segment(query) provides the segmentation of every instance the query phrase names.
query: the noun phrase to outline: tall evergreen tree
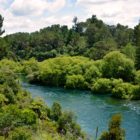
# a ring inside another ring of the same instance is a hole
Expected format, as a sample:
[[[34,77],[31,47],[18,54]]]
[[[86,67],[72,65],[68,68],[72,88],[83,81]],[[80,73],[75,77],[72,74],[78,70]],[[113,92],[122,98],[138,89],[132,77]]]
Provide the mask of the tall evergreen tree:
[[[136,48],[136,65],[137,69],[140,69],[140,23],[135,27],[134,32],[134,36]]]
[[[4,30],[2,30],[3,22],[4,18],[0,15],[0,37],[4,32]]]

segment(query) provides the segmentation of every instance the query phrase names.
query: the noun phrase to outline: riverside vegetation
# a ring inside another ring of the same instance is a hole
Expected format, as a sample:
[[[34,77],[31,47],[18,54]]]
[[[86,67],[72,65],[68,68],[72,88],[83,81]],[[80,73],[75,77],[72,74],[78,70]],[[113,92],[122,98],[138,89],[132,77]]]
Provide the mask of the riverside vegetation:
[[[44,103],[42,99],[36,98],[37,99],[32,99],[30,93],[22,89],[22,88],[19,83],[18,77],[15,73],[20,69],[15,69],[16,64],[12,63],[11,62],[9,66],[6,61],[1,61],[0,64],[0,140],[39,140],[37,139],[46,140],[55,140],[69,140],[86,139],[86,135],[82,132],[80,127],[76,122],[71,112],[63,112],[60,105],[58,103],[54,103],[50,109],[45,103]]]
[[[17,33],[0,38],[0,60],[0,121],[0,139],[14,140],[47,139],[49,140],[54,139],[70,140],[87,139],[85,134],[81,130],[80,126],[75,121],[71,112],[63,112],[60,105],[56,103],[50,108],[40,99],[32,99],[29,93],[21,88],[18,80],[21,73],[27,78],[30,83],[35,83],[50,86],[60,86],[66,88],[91,90],[95,94],[106,94],[116,98],[123,99],[136,100],[140,99],[140,29],[140,23],[133,29],[127,27],[119,24],[116,26],[110,26],[97,19],[95,15],[86,20],[86,22],[78,22],[76,16],[73,21],[75,25],[70,29],[66,26],[55,25],[42,29],[38,32],[30,33]],[[101,135],[100,140],[125,140],[125,135],[124,130],[120,128],[121,120],[120,115],[115,115],[109,123],[109,129]],[[2,29],[3,19],[0,15],[0,35],[4,33]]]
[[[78,18],[76,16],[73,20],[74,26],[70,29],[66,26],[55,25],[42,29],[38,32],[28,33],[17,33],[0,38],[0,49],[2,52],[0,55],[0,59],[6,58],[17,61],[22,63],[22,71],[28,78],[29,82],[33,82],[50,86],[62,86],[67,88],[90,89],[94,93],[103,94],[110,94],[114,97],[124,99],[140,99],[140,73],[139,69],[140,61],[140,23],[133,29],[127,27],[129,26],[125,26],[118,24],[115,26],[106,25],[103,21],[98,19],[94,14],[92,17],[88,19],[84,22],[78,22]],[[1,18],[1,35],[4,31],[2,29],[3,19],[1,15],[0,20]],[[33,57],[37,60],[31,59]]]
[[[52,107],[48,107],[43,101],[42,99],[38,98],[32,98],[29,92],[23,90],[20,84],[19,76],[19,72],[21,72],[22,68],[21,64],[10,60],[4,59],[0,61],[0,140],[40,140],[38,139],[45,140],[87,140],[89,139],[76,122],[75,118],[72,112],[62,111],[61,107],[59,103],[53,103]],[[116,115],[112,117],[112,118],[109,124],[109,130],[104,132],[99,138],[101,140],[116,140],[121,139],[119,140],[124,140],[125,136],[124,130],[120,128],[121,122],[121,115]]]
[[[136,71],[135,67],[134,66],[134,62],[123,54],[117,51],[116,51],[108,53],[102,60],[100,60],[94,61],[84,57],[80,57],[76,56],[72,57],[68,56],[64,56],[46,60],[41,62],[37,62],[35,59],[31,59],[28,61],[24,61],[22,66],[23,66],[22,72],[26,75],[29,82],[33,83],[37,83],[49,86],[62,86],[66,88],[77,89],[83,89],[90,90],[95,94],[105,94],[110,95],[116,98],[136,100],[140,99],[140,92],[139,79],[140,81],[139,71]]]

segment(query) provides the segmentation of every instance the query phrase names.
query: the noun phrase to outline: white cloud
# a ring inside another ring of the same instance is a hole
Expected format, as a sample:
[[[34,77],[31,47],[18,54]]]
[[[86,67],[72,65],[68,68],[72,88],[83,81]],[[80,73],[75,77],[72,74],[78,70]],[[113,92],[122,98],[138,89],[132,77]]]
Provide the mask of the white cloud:
[[[64,0],[57,0],[53,2],[47,2],[46,8],[50,11],[52,12],[57,11],[64,7],[66,3],[66,1]]]
[[[14,0],[14,1],[11,6],[10,8],[13,13],[13,14],[21,16],[26,15],[41,15],[45,12],[44,11],[48,10],[46,11],[57,12],[55,11],[59,10],[65,6],[65,0],[56,0],[52,2],[48,2],[47,0]]]
[[[46,2],[41,0],[39,0],[35,2],[35,0],[15,0],[12,4],[10,8],[11,11],[14,15],[18,16],[31,15],[41,15],[45,9],[46,7]]]
[[[53,20],[52,15],[56,15],[59,10],[65,6],[66,2],[65,0],[54,0],[51,2],[47,0],[11,0],[12,1],[11,4],[8,3],[10,0],[0,0],[0,13],[4,18],[4,28],[6,31],[5,35],[6,34],[17,32],[23,32],[23,31],[27,32],[31,32],[39,29],[52,24],[59,23],[61,19],[63,20],[63,18],[60,18],[59,20],[56,16]],[[49,13],[49,16],[46,16],[45,14],[46,12]]]
[[[77,6],[82,6],[85,11],[85,13],[89,16],[91,16],[93,14],[97,15],[97,17],[103,19],[105,22],[113,24],[121,23],[122,24],[131,26],[129,27],[133,27],[137,24],[136,21],[140,16],[139,10],[140,8],[140,0],[97,0],[77,0]]]
[[[38,30],[41,28],[54,24],[68,25],[70,27],[72,24],[72,20],[74,16],[78,16],[79,20],[79,21],[84,20],[90,17],[92,16],[90,15],[96,14],[98,18],[100,18],[107,23],[115,24],[119,22],[122,24],[131,26],[132,27],[137,24],[138,20],[140,17],[139,8],[140,10],[140,0],[77,0],[76,4],[73,2],[76,0],[0,0],[0,13],[4,18],[4,28],[6,31],[5,35],[6,34],[17,32],[30,32]]]

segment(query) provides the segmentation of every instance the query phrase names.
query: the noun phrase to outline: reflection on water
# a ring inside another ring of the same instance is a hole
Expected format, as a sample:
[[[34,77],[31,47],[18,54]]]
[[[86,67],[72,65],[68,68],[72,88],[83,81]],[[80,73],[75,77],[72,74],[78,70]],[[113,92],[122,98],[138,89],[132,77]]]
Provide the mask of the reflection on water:
[[[31,92],[33,97],[39,96],[43,98],[47,103],[48,105],[52,105],[53,102],[56,101],[60,103],[64,109],[70,110],[74,112],[77,117],[77,119],[82,128],[91,136],[95,135],[95,132],[98,125],[99,129],[99,133],[104,130],[107,129],[108,119],[115,113],[121,113],[123,116],[123,127],[125,128],[126,132],[126,140],[140,140],[140,101],[125,101],[114,99],[110,97],[89,94],[91,93],[87,91],[70,90],[66,90],[61,88],[53,88],[34,85],[32,85],[24,83],[23,87]]]

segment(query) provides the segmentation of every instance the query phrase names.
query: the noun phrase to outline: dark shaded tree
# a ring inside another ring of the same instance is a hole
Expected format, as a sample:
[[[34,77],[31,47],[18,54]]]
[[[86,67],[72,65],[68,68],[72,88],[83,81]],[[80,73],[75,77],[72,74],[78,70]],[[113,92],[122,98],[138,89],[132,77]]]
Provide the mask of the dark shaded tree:
[[[136,49],[136,65],[137,69],[140,69],[140,22],[134,29],[134,36],[135,40],[133,41],[135,41]]]

